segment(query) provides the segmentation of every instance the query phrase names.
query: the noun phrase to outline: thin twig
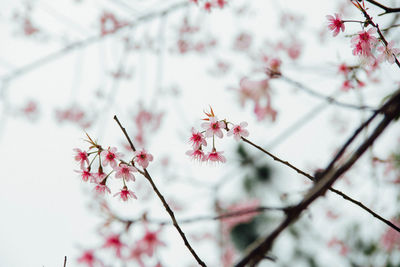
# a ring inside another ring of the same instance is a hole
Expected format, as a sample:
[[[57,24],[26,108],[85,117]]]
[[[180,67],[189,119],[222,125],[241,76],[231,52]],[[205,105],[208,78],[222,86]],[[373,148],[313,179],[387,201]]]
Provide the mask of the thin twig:
[[[66,267],[67,261],[67,256],[64,257],[64,262],[63,267]]]
[[[371,107],[366,105],[360,106],[348,103],[345,103],[337,100],[331,96],[327,96],[316,91],[308,87],[303,84],[288,77],[281,75],[280,78],[285,81],[294,85],[311,96],[322,99],[331,104],[342,107],[347,108],[358,110],[364,110],[375,111],[375,109]]]
[[[304,210],[307,209],[310,204],[325,193],[339,177],[352,167],[352,166],[374,142],[382,133],[386,128],[396,117],[400,115],[400,90],[398,90],[390,99],[386,104],[381,107],[380,111],[385,114],[381,121],[371,134],[342,165],[331,169],[326,168],[322,174],[321,178],[314,185],[300,203],[294,207],[288,213],[286,217],[276,229],[270,234],[264,238],[257,240],[246,254],[235,266],[238,267],[242,267],[247,265],[254,266],[263,259],[264,255],[270,250],[275,239],[291,224],[296,221]]]
[[[344,193],[330,186],[329,190],[358,206],[373,216],[395,230],[400,233],[400,228],[391,222],[372,210],[366,206],[361,202],[352,198]],[[269,152],[247,139],[242,137],[242,140],[247,143],[251,145],[269,156],[275,160],[287,166],[306,177],[315,182],[317,179],[313,176],[301,170],[288,162],[281,159]]]
[[[184,233],[181,229],[175,217],[174,213],[166,201],[164,197],[158,189],[149,173],[146,168],[143,168],[144,172],[144,176],[150,183],[153,189],[161,201],[164,206],[164,207],[170,216],[173,223],[173,224],[177,230],[181,237],[184,242],[185,245],[191,253],[198,263],[200,265],[204,267],[206,267],[206,265],[199,257],[191,246]],[[114,119],[118,124],[129,143],[133,151],[137,151],[136,150],[134,146],[133,143],[127,133],[126,130],[121,124],[116,115],[115,114]]]

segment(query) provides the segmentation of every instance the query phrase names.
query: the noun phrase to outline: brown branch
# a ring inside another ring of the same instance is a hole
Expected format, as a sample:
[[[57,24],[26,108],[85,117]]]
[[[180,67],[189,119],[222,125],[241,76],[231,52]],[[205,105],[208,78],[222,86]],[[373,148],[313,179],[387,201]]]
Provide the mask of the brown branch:
[[[379,7],[385,11],[384,13],[379,14],[379,16],[387,14],[392,13],[400,12],[400,8],[394,8],[388,7],[376,1],[372,0],[365,0],[368,2],[378,7]]]
[[[376,28],[379,36],[382,42],[384,43],[385,47],[387,47],[388,43],[381,31],[378,24],[374,23],[372,19],[369,14],[368,14],[364,8],[360,7],[360,10],[363,14],[366,19],[367,22],[371,25]],[[400,68],[400,63],[396,56],[397,55],[392,54],[393,58],[394,57],[396,65]],[[374,0],[373,2],[375,2]]]
[[[400,233],[400,228],[391,222],[372,210],[366,206],[361,202],[354,199],[342,192],[332,187],[331,186],[328,190],[335,193],[340,196],[358,206],[373,216],[395,230]],[[266,154],[275,160],[287,166],[306,177],[315,182],[317,179],[311,175],[299,169],[293,165],[288,162],[281,159],[274,155],[257,145],[253,143],[247,139],[242,137],[242,140],[247,143],[253,146]]]
[[[67,256],[64,257],[64,262],[63,267],[66,267],[67,261]]]
[[[146,168],[143,168],[144,172],[144,176],[150,183],[153,189],[161,201],[164,206],[164,207],[171,218],[172,221],[179,234],[184,242],[185,245],[191,253],[198,263],[200,265],[204,267],[206,267],[206,265],[199,257],[191,246],[184,233],[180,227],[175,217],[174,213],[166,201],[164,197],[158,189],[149,173]],[[118,119],[116,115],[115,114],[114,119],[117,122],[126,138],[128,140],[129,144],[133,151],[137,151],[136,150],[131,140],[126,131],[126,130],[121,124]]]
[[[248,265],[250,266],[254,266],[263,259],[264,255],[270,250],[274,241],[288,226],[296,221],[304,210],[314,201],[325,193],[339,177],[352,167],[352,166],[374,142],[394,119],[400,115],[400,89],[391,98],[388,102],[381,107],[380,111],[384,113],[384,117],[372,133],[341,166],[329,168],[325,169],[322,174],[321,179],[316,182],[309,192],[299,204],[289,211],[286,217],[276,229],[271,234],[264,238],[255,242],[255,243],[246,254],[235,266],[240,267]]]

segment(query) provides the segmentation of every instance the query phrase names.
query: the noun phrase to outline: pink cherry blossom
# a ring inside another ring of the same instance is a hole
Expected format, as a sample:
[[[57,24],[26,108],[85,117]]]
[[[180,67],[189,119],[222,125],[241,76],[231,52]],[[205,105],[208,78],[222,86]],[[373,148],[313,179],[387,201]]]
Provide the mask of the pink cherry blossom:
[[[249,132],[245,129],[244,128],[248,126],[247,122],[241,122],[239,125],[235,125],[228,131],[227,136],[229,136],[233,135],[235,139],[235,140],[239,141],[241,137],[245,137],[249,136]]]
[[[206,158],[204,153],[202,149],[197,148],[197,149],[187,151],[186,154],[187,155],[191,157],[192,157],[193,160],[204,161]]]
[[[92,182],[92,176],[93,176],[91,172],[90,174],[90,172],[87,168],[83,170],[75,170],[75,172],[79,173],[81,176],[83,181],[86,182],[90,179],[88,178],[90,178]]]
[[[116,254],[116,255],[119,259],[121,256],[121,249],[126,245],[121,242],[120,240],[120,236],[118,234],[114,234],[110,236],[106,239],[105,245],[104,243],[103,247],[106,248],[111,248],[115,250]]]
[[[190,138],[189,142],[192,143],[193,148],[196,149],[200,147],[201,146],[207,146],[207,143],[202,133],[197,131],[193,128],[192,129],[192,136]]]
[[[221,129],[224,129],[225,127],[225,123],[222,121],[218,121],[217,117],[209,117],[209,122],[202,123],[201,126],[202,128],[206,129],[205,137],[211,137],[214,135],[215,135],[220,138],[224,137],[223,136],[223,133]]]
[[[376,29],[375,28],[371,28],[367,31],[363,30],[363,31],[358,32],[358,34],[350,40],[354,49],[353,50],[353,54],[356,55],[364,56],[368,57],[372,56],[371,48],[372,50],[373,46],[375,46],[378,41],[378,39],[374,36],[372,35],[376,33]]]
[[[102,151],[100,155],[102,156],[103,160],[103,165],[106,166],[107,166],[109,163],[111,167],[114,168],[118,165],[117,164],[116,160],[122,157],[123,156],[121,153],[117,152],[117,148],[113,147],[112,148],[108,148],[108,150],[106,150]]]
[[[209,152],[206,157],[206,160],[213,162],[219,162],[224,163],[226,162],[226,158],[222,155],[223,151],[216,151],[215,147],[212,151],[213,152]]]
[[[337,36],[341,30],[343,33],[345,29],[345,25],[342,19],[340,14],[334,13],[335,17],[334,17],[331,15],[327,15],[326,18],[327,18],[329,22],[328,26],[331,31],[333,31],[333,36]]]
[[[341,88],[341,90],[346,92],[347,91],[348,91],[353,88],[354,88],[354,87],[350,80],[345,80],[342,85]]]
[[[138,164],[144,168],[147,168],[149,164],[150,161],[153,161],[153,156],[149,153],[148,153],[143,149],[140,151],[136,151],[135,153],[135,157],[134,161],[138,163]]]
[[[135,181],[135,178],[132,172],[137,172],[137,169],[131,166],[129,166],[125,164],[121,164],[114,169],[116,171],[115,178],[122,178],[128,181],[130,180]]]
[[[82,170],[85,169],[85,163],[86,163],[88,167],[89,165],[88,155],[86,151],[82,151],[82,150],[78,148],[74,148],[76,149],[72,149],[76,152],[75,158],[75,162],[76,161],[80,162],[80,167]]]
[[[105,195],[106,192],[110,194],[111,194],[111,190],[104,184],[97,184],[95,188],[94,189],[97,193],[101,195]]]
[[[216,6],[217,4],[220,8],[224,8],[224,7],[227,3],[227,1],[223,0],[215,0]]]
[[[125,185],[122,190],[121,188],[121,191],[113,195],[115,196],[113,197],[118,196],[124,201],[126,201],[131,198],[137,199],[136,195],[132,192],[134,191],[128,190],[128,189]]]
[[[138,242],[142,247],[144,249],[144,253],[145,253],[150,257],[152,257],[156,248],[159,246],[165,246],[165,243],[159,240],[158,235],[162,229],[163,228],[160,228],[156,231],[149,231],[149,229],[145,225],[146,230],[145,234]]]
[[[82,255],[77,259],[77,262],[81,264],[85,264],[89,267],[94,267],[96,263],[96,266],[101,265],[99,266],[104,266],[104,265],[100,260],[95,257],[94,252],[95,251],[89,250],[85,251],[84,251]]]
[[[378,56],[378,61],[381,62],[385,61],[385,60],[392,64],[395,63],[395,55],[396,57],[399,53],[400,55],[400,49],[396,48],[393,48],[394,44],[394,41],[390,41],[387,45],[388,46],[379,46],[377,50],[382,53]]]

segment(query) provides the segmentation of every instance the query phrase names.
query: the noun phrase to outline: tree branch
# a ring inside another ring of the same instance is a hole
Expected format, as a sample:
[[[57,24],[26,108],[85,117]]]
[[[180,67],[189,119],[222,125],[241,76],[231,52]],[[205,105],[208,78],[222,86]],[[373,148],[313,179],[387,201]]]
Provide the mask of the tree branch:
[[[150,183],[153,189],[161,201],[168,214],[169,214],[173,223],[179,234],[184,242],[185,245],[191,253],[198,263],[200,265],[204,267],[206,267],[206,265],[199,257],[191,246],[185,235],[185,234],[180,227],[175,217],[174,213],[166,201],[164,197],[158,189],[149,173],[146,168],[143,168],[144,172],[144,176]],[[133,143],[127,133],[126,130],[121,124],[116,115],[115,114],[114,119],[118,124],[126,138],[129,143],[129,144],[133,151],[137,151],[136,150],[134,146]]]
[[[400,12],[400,8],[394,8],[388,7],[376,1],[372,0],[365,0],[368,2],[384,10],[386,12],[379,14],[379,16],[387,14],[392,13]]]
[[[400,115],[400,89],[380,108],[380,112],[384,113],[384,117],[372,133],[352,154],[344,163],[337,167],[326,168],[321,175],[321,179],[316,182],[309,192],[299,204],[293,207],[293,209],[289,211],[286,217],[274,231],[266,237],[260,240],[257,240],[246,254],[235,266],[240,267],[248,265],[254,266],[263,259],[264,255],[270,250],[274,241],[288,226],[296,221],[304,210],[314,201],[325,193],[339,177],[345,173],[362,155],[374,142],[391,122]]]

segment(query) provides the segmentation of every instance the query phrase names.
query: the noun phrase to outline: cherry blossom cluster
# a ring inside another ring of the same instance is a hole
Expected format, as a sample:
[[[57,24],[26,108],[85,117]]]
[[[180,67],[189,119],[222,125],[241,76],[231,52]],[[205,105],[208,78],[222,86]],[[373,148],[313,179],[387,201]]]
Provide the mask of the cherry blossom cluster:
[[[247,122],[242,122],[237,125],[226,121],[226,119],[220,120],[216,117],[211,107],[210,109],[210,113],[204,113],[208,116],[204,120],[207,121],[201,124],[203,131],[198,131],[194,128],[192,128],[192,134],[189,140],[193,148],[185,153],[195,160],[202,161],[215,162],[219,162],[226,163],[226,158],[222,155],[224,151],[217,151],[215,144],[215,137],[222,139],[224,135],[223,130],[227,132],[227,136],[233,136],[235,140],[239,141],[243,137],[247,137],[250,133],[244,128],[248,126]],[[210,152],[206,153],[204,151],[204,147],[208,146],[207,138],[212,139],[212,147]]]
[[[340,31],[345,32],[345,22],[354,22],[358,23],[362,26],[362,30],[357,33],[351,40],[351,44],[352,50],[353,55],[358,56],[365,60],[370,65],[386,61],[392,64],[396,62],[396,58],[400,53],[400,49],[394,47],[395,44],[394,41],[387,42],[386,40],[377,37],[378,25],[373,23],[370,17],[365,21],[343,20],[341,14],[334,14],[334,16],[330,15],[327,16],[328,24],[328,28],[333,32],[333,36],[337,36],[340,32]],[[356,7],[362,11],[367,15],[365,7],[357,3]],[[376,58],[374,54],[376,49],[379,53]],[[370,29],[366,29],[366,28],[371,25]],[[382,44],[378,46],[380,42]]]
[[[82,150],[78,148],[74,148],[75,155],[75,159],[80,165],[80,170],[76,171],[80,174],[83,181],[85,182],[89,181],[92,183],[96,184],[94,190],[100,194],[111,193],[110,189],[107,185],[107,183],[112,174],[114,174],[114,178],[122,181],[123,185],[121,190],[113,195],[118,196],[121,200],[126,201],[131,198],[137,199],[137,198],[133,191],[129,190],[127,184],[130,181],[135,182],[134,172],[144,173],[144,171],[139,169],[139,166],[145,169],[149,166],[149,162],[153,160],[153,156],[143,149],[139,151],[135,151],[132,159],[127,162],[122,160],[123,154],[117,151],[117,148],[111,147],[104,149],[87,135],[88,141],[91,145],[87,151]],[[97,167],[97,172],[92,172],[94,162],[98,162]],[[108,166],[112,168],[108,173],[104,170]]]
[[[95,251],[103,250],[110,250],[114,251],[116,257],[123,262],[136,262],[140,266],[149,266],[145,264],[145,258],[149,258],[153,257],[155,251],[161,246],[165,246],[164,242],[160,240],[159,234],[162,229],[161,226],[158,230],[154,231],[149,230],[146,224],[144,224],[145,228],[145,232],[143,236],[139,240],[135,241],[133,245],[130,245],[124,242],[122,234],[110,234],[106,236],[103,245],[96,249],[91,249],[85,250],[77,260],[78,263],[83,264],[90,267],[97,266],[104,266],[103,261],[96,255]],[[154,266],[161,267],[161,263],[159,262]]]
[[[224,8],[227,4],[228,1],[226,0],[188,0],[191,2],[201,6],[207,11],[210,12],[212,9],[217,8]]]

